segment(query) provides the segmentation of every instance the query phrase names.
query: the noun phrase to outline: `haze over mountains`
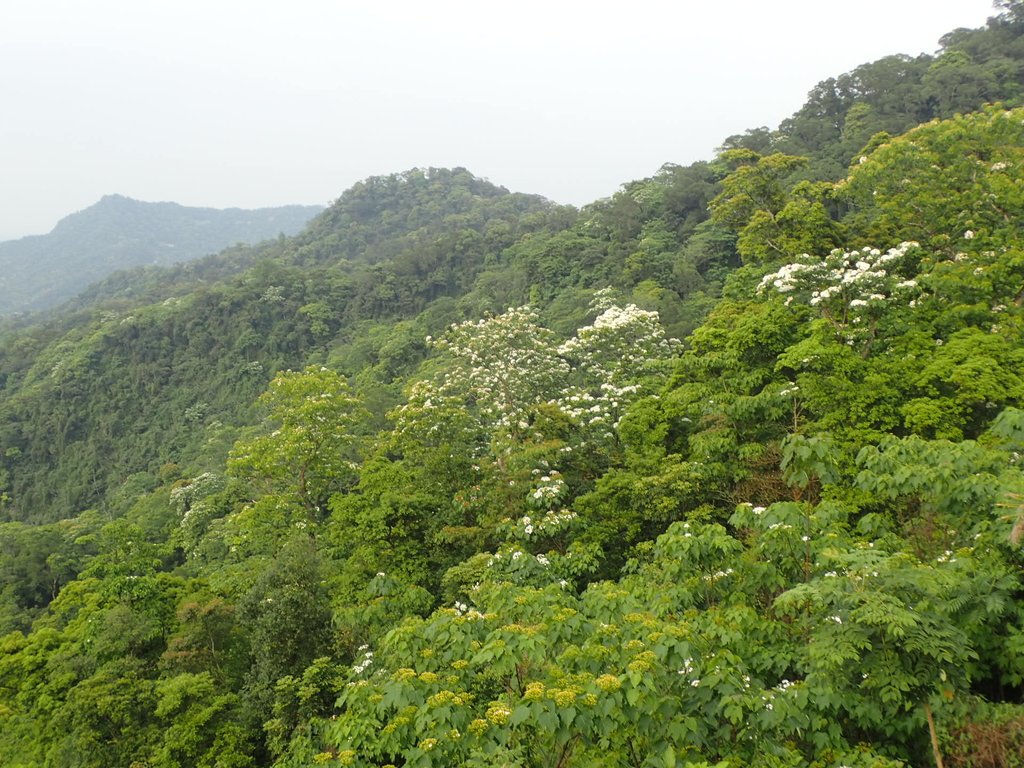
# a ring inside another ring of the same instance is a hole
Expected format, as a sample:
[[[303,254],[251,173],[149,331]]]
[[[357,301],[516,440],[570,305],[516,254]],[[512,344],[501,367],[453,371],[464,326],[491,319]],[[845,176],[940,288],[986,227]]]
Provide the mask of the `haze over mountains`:
[[[49,234],[0,242],[0,315],[46,309],[69,299],[91,284],[119,270],[148,265],[169,265],[187,261],[216,252],[236,243],[253,243],[283,235],[295,235],[322,207],[297,205],[249,210],[188,207],[171,202],[143,202],[119,195],[107,195],[93,205],[62,219]]]

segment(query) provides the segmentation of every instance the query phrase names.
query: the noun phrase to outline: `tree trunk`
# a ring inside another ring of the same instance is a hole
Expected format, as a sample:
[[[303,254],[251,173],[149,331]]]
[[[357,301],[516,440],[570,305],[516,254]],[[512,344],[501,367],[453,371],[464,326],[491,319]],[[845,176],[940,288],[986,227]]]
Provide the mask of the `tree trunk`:
[[[935,724],[931,708],[926,700],[923,704],[929,729],[932,748],[935,761],[937,768],[944,768],[944,766],[939,746]]]

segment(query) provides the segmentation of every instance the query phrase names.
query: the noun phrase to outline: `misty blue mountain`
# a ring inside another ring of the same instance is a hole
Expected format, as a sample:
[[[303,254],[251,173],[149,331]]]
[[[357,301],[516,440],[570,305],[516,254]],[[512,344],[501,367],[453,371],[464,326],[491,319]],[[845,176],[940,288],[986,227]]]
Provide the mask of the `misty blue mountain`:
[[[143,202],[119,195],[107,195],[94,205],[63,218],[50,233],[0,243],[0,315],[42,310],[72,298],[89,285],[119,270],[150,265],[167,265],[194,260],[238,243],[253,243],[283,235],[296,234],[322,207],[295,205],[247,210],[238,208],[220,209],[184,206],[170,202]]]

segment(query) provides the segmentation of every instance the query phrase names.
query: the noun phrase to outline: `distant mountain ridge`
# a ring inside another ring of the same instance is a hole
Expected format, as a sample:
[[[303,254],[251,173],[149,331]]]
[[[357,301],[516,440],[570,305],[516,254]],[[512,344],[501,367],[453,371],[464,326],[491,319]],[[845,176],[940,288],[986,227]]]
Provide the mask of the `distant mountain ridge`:
[[[50,233],[0,243],[0,315],[46,309],[71,298],[91,284],[118,270],[148,265],[168,265],[192,260],[221,250],[238,242],[252,243],[300,231],[323,207],[295,205],[247,210],[236,208],[224,209],[189,207],[171,202],[143,202],[117,194],[105,196],[92,206],[63,218]]]

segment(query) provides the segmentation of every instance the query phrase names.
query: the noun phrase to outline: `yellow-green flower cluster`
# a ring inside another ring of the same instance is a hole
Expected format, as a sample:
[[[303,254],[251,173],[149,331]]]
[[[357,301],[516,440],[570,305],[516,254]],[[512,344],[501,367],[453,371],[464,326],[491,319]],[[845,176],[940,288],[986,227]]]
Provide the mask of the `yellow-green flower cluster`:
[[[447,705],[460,706],[469,703],[472,697],[468,694],[459,694],[449,690],[443,690],[431,696],[427,699],[427,705],[431,707],[438,707]]]
[[[412,718],[416,713],[416,707],[410,706],[402,709],[382,730],[383,733],[390,734],[394,732],[399,728],[407,726],[412,723]]]
[[[628,664],[628,670],[632,672],[647,672],[653,667],[656,662],[656,655],[651,651],[644,651],[636,656],[633,661]]]
[[[595,683],[602,691],[609,692],[617,690],[621,687],[621,682],[617,676],[609,674],[604,674],[595,679]]]
[[[569,689],[552,689],[548,694],[557,705],[562,708],[568,707],[575,703],[577,695],[576,691]]]
[[[512,713],[511,709],[505,704],[501,702],[492,702],[488,708],[486,715],[488,721],[497,725],[503,725],[507,723],[511,717]]]
[[[533,682],[528,684],[522,698],[528,701],[536,701],[540,700],[544,697],[546,690],[544,683],[540,682]]]

